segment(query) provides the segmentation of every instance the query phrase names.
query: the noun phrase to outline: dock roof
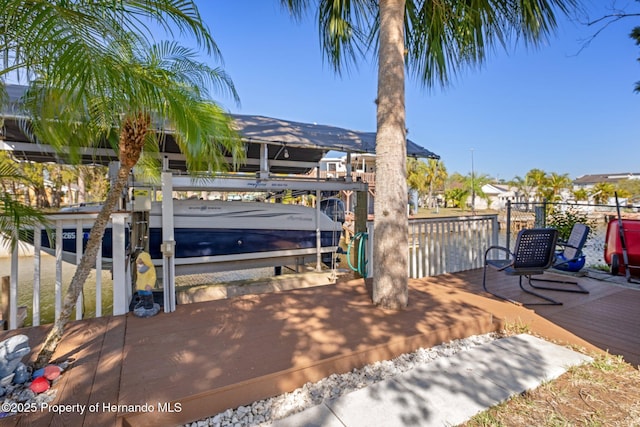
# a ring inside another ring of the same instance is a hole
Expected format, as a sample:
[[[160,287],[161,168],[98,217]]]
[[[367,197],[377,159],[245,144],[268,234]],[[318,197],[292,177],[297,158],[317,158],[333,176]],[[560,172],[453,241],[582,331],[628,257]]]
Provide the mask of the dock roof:
[[[240,172],[256,172],[260,166],[254,161],[260,158],[260,146],[264,144],[279,146],[277,150],[269,150],[269,160],[278,160],[280,164],[270,167],[273,173],[301,173],[310,169],[302,163],[318,162],[328,151],[336,151],[348,153],[368,153],[375,154],[375,132],[363,132],[322,124],[299,122],[256,115],[231,114],[245,143],[248,162],[240,168]],[[30,141],[23,131],[25,117],[20,108],[20,99],[28,88],[23,85],[5,85],[9,100],[2,105],[1,116],[3,120],[0,136],[0,149],[10,149],[17,158],[41,162],[65,162],[46,144]],[[170,169],[186,170],[184,158],[169,131],[164,138],[159,139],[160,153],[168,156]],[[107,145],[86,150],[82,162],[104,164],[116,159],[115,153]],[[407,139],[407,155],[420,158],[440,158],[435,153]],[[280,155],[284,146],[289,156]],[[292,162],[288,166],[286,160]]]

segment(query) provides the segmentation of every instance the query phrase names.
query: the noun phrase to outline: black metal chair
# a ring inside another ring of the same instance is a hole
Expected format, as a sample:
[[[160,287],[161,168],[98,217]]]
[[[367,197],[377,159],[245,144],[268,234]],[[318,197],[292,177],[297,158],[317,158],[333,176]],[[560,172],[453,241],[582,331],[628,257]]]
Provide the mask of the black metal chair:
[[[582,250],[587,239],[590,229],[587,225],[580,223],[576,223],[572,228],[571,234],[566,242],[558,242],[558,246],[563,249],[560,253],[556,252],[556,257],[551,267],[554,269],[565,271],[577,271],[573,267],[580,264],[578,262],[583,256]],[[547,279],[537,279],[532,279],[530,284],[533,288],[545,290],[586,294],[590,293],[576,281],[571,281]],[[535,285],[534,282],[541,282],[554,283],[562,285],[570,285],[574,286],[573,288],[561,287],[551,287]]]
[[[519,285],[522,290],[545,301],[538,303],[526,303],[522,305],[561,305],[563,303],[529,289],[523,287],[523,276],[527,278],[531,286],[531,276],[544,274],[545,270],[549,269],[553,263],[558,236],[557,230],[550,228],[538,228],[534,229],[522,229],[518,234],[513,252],[503,246],[490,246],[484,253],[483,290],[497,297],[516,304],[522,304],[509,298],[488,290],[486,284],[486,274],[488,265],[508,275],[519,276]],[[505,255],[503,259],[493,259],[487,258],[492,251],[499,251]]]

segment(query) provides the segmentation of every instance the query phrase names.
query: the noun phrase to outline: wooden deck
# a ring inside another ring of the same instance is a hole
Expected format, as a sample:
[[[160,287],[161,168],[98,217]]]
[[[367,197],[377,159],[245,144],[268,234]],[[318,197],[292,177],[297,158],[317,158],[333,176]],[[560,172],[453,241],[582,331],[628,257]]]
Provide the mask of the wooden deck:
[[[71,322],[56,355],[57,360],[71,359],[73,363],[54,386],[58,393],[53,404],[97,405],[81,414],[75,409],[60,415],[44,411],[1,419],[0,425],[63,426],[173,426],[212,415],[227,409],[292,390],[308,382],[419,348],[432,346],[449,340],[500,329],[505,322],[525,324],[531,331],[554,341],[623,355],[631,364],[640,365],[640,291],[617,286],[589,278],[581,278],[580,283],[592,292],[588,295],[543,291],[564,302],[563,306],[527,308],[492,298],[481,291],[482,269],[411,281],[409,309],[399,312],[385,312],[371,305],[369,289],[362,280],[353,280],[332,285],[177,306],[176,312],[143,319],[129,315]],[[521,301],[527,301],[517,285],[517,279],[491,270],[489,277],[490,287]],[[47,326],[2,333],[1,339],[17,333],[29,334],[35,355]],[[153,412],[140,413],[145,404],[153,406]]]

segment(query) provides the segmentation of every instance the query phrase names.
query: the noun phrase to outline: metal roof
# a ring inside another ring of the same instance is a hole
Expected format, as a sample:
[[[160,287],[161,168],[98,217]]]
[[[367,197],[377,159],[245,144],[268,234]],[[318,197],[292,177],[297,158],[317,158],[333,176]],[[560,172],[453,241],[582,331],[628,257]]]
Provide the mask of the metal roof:
[[[246,140],[258,142],[273,143],[279,143],[304,148],[316,148],[343,152],[375,154],[375,145],[376,133],[356,131],[333,126],[310,123],[305,123],[253,115],[245,115],[231,114],[239,131]],[[439,158],[439,156],[407,139],[407,155],[415,157],[432,158]]]
[[[375,154],[375,133],[357,131],[326,125],[298,122],[255,115],[231,115],[246,145],[247,163],[240,168],[240,172],[254,172],[259,170],[260,148],[263,144],[280,146],[277,149],[268,149],[268,157],[271,161],[270,170],[274,173],[302,173],[310,169],[309,163],[317,163],[328,151],[337,151],[349,153],[368,153]],[[45,144],[29,141],[22,128],[19,103],[27,87],[20,85],[5,85],[9,98],[8,102],[2,105],[3,124],[0,135],[0,148],[12,150],[16,158],[42,162],[64,162],[57,153]],[[170,169],[186,170],[185,161],[173,137],[169,133],[159,139],[160,153],[168,156]],[[105,164],[112,160],[116,160],[115,154],[107,145],[93,149],[87,149],[83,157],[83,162]],[[436,154],[407,139],[407,155],[412,157],[431,158],[440,158]],[[282,147],[286,148],[287,157],[282,155]]]

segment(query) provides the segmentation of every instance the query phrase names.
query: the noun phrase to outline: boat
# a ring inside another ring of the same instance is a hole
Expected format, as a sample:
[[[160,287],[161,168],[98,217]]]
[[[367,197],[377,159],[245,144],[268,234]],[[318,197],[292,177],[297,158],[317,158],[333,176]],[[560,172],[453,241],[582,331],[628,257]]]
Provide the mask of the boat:
[[[176,264],[200,264],[221,261],[235,261],[284,257],[309,256],[317,253],[317,230],[320,230],[320,248],[325,262],[330,261],[326,255],[338,250],[344,215],[344,206],[341,200],[333,198],[322,200],[319,213],[315,208],[298,205],[274,203],[189,199],[173,201],[173,215]],[[152,202],[148,217],[148,250],[156,265],[160,265],[162,260],[161,245],[163,241],[162,224],[162,202]],[[76,228],[64,226],[62,232],[63,259],[68,262],[76,263]],[[107,227],[102,248],[104,262],[109,263],[112,256],[111,228]],[[80,206],[60,210],[67,213],[96,213],[101,206]],[[48,234],[43,230],[41,240],[42,249],[50,253],[55,253],[55,245],[50,242]],[[83,248],[88,241],[91,224],[82,224]],[[125,245],[129,246],[131,227],[130,223],[126,229]]]
[[[606,233],[604,249],[604,257],[605,261],[609,266],[612,275],[627,276],[627,268],[629,271],[629,277],[640,278],[640,219],[635,219],[624,218],[620,219],[613,219],[608,222]],[[619,228],[622,224],[622,230]]]

